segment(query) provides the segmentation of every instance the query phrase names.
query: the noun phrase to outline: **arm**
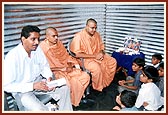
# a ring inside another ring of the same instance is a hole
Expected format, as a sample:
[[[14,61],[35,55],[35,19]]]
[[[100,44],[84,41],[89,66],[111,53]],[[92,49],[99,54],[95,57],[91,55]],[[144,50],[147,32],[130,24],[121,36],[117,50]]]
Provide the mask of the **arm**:
[[[91,59],[95,59],[101,61],[104,59],[104,53],[101,52],[95,55],[91,54],[79,53],[76,54],[76,57],[79,58]]]
[[[86,39],[82,37],[86,37],[82,35],[84,34],[78,33],[77,35],[76,33],[70,44],[70,51],[71,51],[76,54],[76,57],[79,58],[95,58],[96,56],[90,53],[89,55],[87,47],[89,45],[87,41],[83,41]]]
[[[134,79],[130,79],[132,80],[126,80],[125,84],[126,82],[126,84],[131,83],[135,82],[134,81]]]
[[[66,69],[66,67],[51,67],[51,70],[54,71],[65,71]]]
[[[133,83],[134,80],[130,80],[124,81],[126,80],[122,80],[118,82],[119,84],[120,85],[126,88],[134,90],[137,90],[138,87],[136,86],[129,86],[128,83]]]
[[[19,67],[21,66],[20,61],[16,56],[17,55],[14,55],[10,53],[11,54],[7,54],[4,62],[4,74],[3,78],[4,82],[3,81],[4,90],[8,92],[25,92],[32,91],[33,89],[33,82],[28,82],[30,83],[25,82],[21,82],[24,81],[24,77],[26,77],[23,72],[19,71],[24,68]]]
[[[40,74],[47,79],[51,79],[49,78],[52,77],[52,73],[53,74],[51,70],[48,62],[41,48],[39,46],[37,50],[38,53],[37,58],[39,64],[40,62],[40,70],[41,70]]]
[[[79,58],[91,58],[95,59],[96,57],[96,56],[92,54],[80,53],[76,53],[76,57]]]
[[[47,79],[48,80],[44,81],[42,81],[33,83],[33,89],[47,91],[54,89],[52,88],[48,88],[47,83],[46,81],[48,81],[49,82],[53,80],[52,76],[53,74],[50,68],[48,61],[45,56],[41,48],[39,47],[38,46],[37,53],[37,60],[38,62],[36,63],[40,63],[40,68],[39,66],[40,70],[40,73],[43,77]]]
[[[120,85],[124,85],[129,83],[133,83],[134,81],[134,79],[130,79],[132,80],[128,80],[124,81],[126,80],[121,80],[118,82]]]
[[[136,86],[134,86],[122,85],[124,87],[129,88],[127,89],[137,90],[138,87]]]

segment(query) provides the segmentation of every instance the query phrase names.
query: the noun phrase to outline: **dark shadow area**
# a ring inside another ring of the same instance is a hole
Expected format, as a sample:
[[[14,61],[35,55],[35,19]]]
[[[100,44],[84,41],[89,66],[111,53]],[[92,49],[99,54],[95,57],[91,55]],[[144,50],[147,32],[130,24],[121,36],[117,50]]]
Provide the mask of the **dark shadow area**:
[[[112,82],[108,87],[104,88],[102,92],[97,91],[92,88],[91,87],[91,92],[86,98],[88,101],[89,99],[91,100],[87,102],[84,100],[81,101],[79,106],[77,107],[73,107],[74,111],[115,111],[112,108],[116,105],[116,101],[115,100],[117,95],[119,94],[117,89],[118,87],[118,81],[126,78],[123,72],[122,71],[118,71],[115,76]]]

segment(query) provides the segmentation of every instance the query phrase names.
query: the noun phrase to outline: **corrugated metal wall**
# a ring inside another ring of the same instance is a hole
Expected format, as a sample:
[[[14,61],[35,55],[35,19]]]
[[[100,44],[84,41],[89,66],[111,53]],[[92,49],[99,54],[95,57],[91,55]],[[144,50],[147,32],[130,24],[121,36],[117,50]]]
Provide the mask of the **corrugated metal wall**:
[[[98,30],[101,34],[103,38],[104,36],[105,24],[105,18],[104,20],[105,14],[105,5],[103,4],[99,4],[95,5],[91,4],[4,4],[4,38],[2,42],[3,44],[4,42],[4,55],[19,43],[20,43],[20,33],[23,26],[28,25],[35,25],[39,27],[42,31],[41,32],[41,40],[43,40],[45,36],[44,35],[45,29],[50,26],[57,28],[57,29],[59,33],[59,37],[63,42],[65,46],[66,46],[68,42],[72,39],[74,34],[79,31],[85,27],[86,20],[89,18],[94,18],[99,22],[98,25]],[[13,104],[12,106],[11,104],[10,109],[14,108]],[[11,96],[7,98],[11,99]],[[9,102],[12,103],[12,101]]]
[[[100,35],[104,36],[105,24],[105,18],[104,20],[105,14],[105,5],[103,4],[99,4],[95,5],[91,4],[7,4],[5,5],[4,6],[4,52],[5,54],[12,48],[17,45],[20,41],[20,32],[23,26],[28,25],[36,25],[42,30],[41,33],[41,39],[44,39],[44,32],[45,28],[50,27],[48,26],[56,27],[59,33],[59,37],[63,42],[66,45],[76,32],[78,32],[85,27],[86,20],[91,17],[96,19],[99,23],[98,24],[98,31],[102,34]]]
[[[156,3],[158,4],[150,3],[124,3],[90,4],[74,4],[76,3],[68,4],[59,4],[53,3],[43,4],[39,3],[29,4],[24,3],[20,4],[13,4],[5,3],[4,6],[4,55],[6,53],[20,42],[20,32],[23,26],[31,24],[36,25],[41,29],[41,39],[44,39],[44,31],[46,27],[52,26],[58,29],[60,39],[62,40],[65,46],[73,36],[75,33],[80,31],[85,25],[86,20],[91,17],[96,19],[98,23],[98,30],[103,38],[106,45],[106,52],[110,54],[118,48],[123,46],[125,36],[129,35],[135,37],[142,40],[142,44],[141,51],[145,53],[147,62],[150,64],[151,56],[154,52],[158,52],[164,55],[164,3]]]
[[[114,51],[119,47],[123,47],[124,40],[126,36],[130,36],[136,38],[137,38],[142,41],[141,50],[145,55],[145,59],[148,65],[149,63],[150,65],[152,55],[157,52],[163,54],[164,57],[164,17],[164,4],[159,4],[151,3],[145,4],[147,3],[135,3],[133,4],[119,3],[117,4],[109,4],[107,5],[106,16],[106,47],[108,52],[110,53]]]
[[[145,55],[146,60],[149,65],[151,62],[151,55],[156,52],[163,54],[165,58],[164,47],[165,46],[164,42],[166,38],[164,33],[165,25],[164,21],[165,11],[165,3],[159,3],[155,4],[151,3],[120,3],[94,4],[58,4],[54,3],[46,4],[38,3],[30,4],[24,3],[18,4],[8,3],[4,3],[2,6],[4,10],[3,27],[4,32],[2,34],[3,36],[2,43],[4,43],[4,55],[11,49],[19,43],[20,43],[20,32],[23,26],[28,25],[37,25],[41,30],[41,40],[45,39],[44,38],[44,32],[45,28],[50,27],[48,26],[56,27],[59,33],[59,37],[63,42],[66,47],[68,42],[72,39],[74,34],[79,31],[85,27],[85,23],[88,18],[95,18],[98,23],[98,29],[105,43],[106,47],[106,52],[110,54],[118,48],[123,46],[125,36],[129,36],[136,37],[142,41],[142,45],[141,50]]]

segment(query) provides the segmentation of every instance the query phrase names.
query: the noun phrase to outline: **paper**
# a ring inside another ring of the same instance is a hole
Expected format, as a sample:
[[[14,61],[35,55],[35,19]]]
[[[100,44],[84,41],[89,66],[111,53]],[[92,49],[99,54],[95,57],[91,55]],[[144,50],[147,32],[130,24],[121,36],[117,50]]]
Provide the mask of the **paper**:
[[[55,80],[48,82],[47,81],[47,85],[50,89],[51,88],[59,86],[66,85],[66,79],[65,78],[61,78],[56,80]]]
[[[78,69],[80,69],[80,68],[79,64],[77,64],[74,66]]]

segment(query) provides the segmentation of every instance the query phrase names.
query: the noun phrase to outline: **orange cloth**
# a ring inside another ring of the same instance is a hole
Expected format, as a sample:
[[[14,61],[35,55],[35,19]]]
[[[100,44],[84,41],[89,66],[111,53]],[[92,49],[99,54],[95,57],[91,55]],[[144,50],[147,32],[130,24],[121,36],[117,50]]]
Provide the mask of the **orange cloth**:
[[[99,91],[102,91],[103,88],[109,85],[112,81],[114,77],[116,70],[117,63],[115,59],[107,54],[106,55],[105,53],[104,58],[102,61],[98,61],[98,60],[92,58],[88,59],[84,59],[84,64],[86,68],[87,69],[91,71],[92,75],[92,84],[93,88]],[[91,36],[87,33],[85,29],[81,30],[83,31],[77,33],[72,40],[70,46],[70,50],[75,53],[95,54],[99,53],[102,50],[104,50],[104,45],[100,36],[98,32],[94,32],[96,33],[92,36]]]
[[[79,69],[75,68],[74,67],[72,72],[63,71],[59,70],[53,70],[51,69],[54,74],[57,80],[58,79],[62,77],[65,77],[67,80],[69,87],[70,85],[71,95],[71,101],[74,106],[78,106],[86,88],[88,85],[90,80],[90,76],[85,72],[84,72]],[[40,46],[44,52],[44,53],[46,56],[50,66],[50,68],[59,68],[68,67],[67,61],[68,62],[72,62],[73,64],[77,64],[77,63],[76,59],[69,55],[66,49],[62,43],[62,42],[58,40],[57,44],[53,46],[49,46],[46,41],[48,40],[45,40],[40,43]]]

